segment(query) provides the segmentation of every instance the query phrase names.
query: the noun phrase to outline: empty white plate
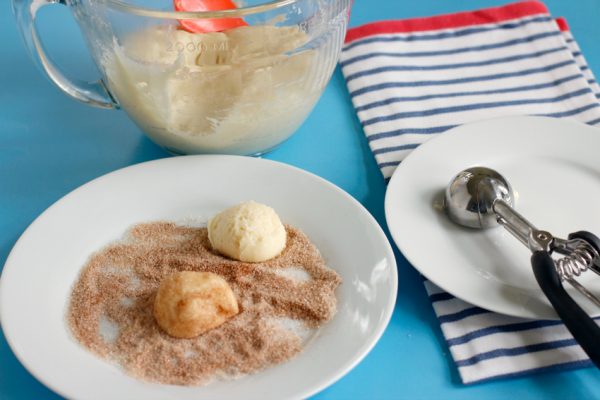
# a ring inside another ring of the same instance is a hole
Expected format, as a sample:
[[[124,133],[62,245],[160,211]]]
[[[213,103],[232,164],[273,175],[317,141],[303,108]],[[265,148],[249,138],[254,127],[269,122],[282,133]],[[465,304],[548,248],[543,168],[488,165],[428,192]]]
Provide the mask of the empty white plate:
[[[600,236],[600,130],[577,122],[539,117],[511,117],[491,120],[461,126],[421,145],[400,164],[389,183],[385,206],[387,222],[395,243],[412,265],[431,281],[451,294],[477,306],[512,316],[557,319],[556,314],[537,285],[531,269],[529,250],[502,228],[481,231],[457,226],[449,220],[440,206],[444,188],[459,171],[472,166],[488,166],[500,172],[512,185],[516,193],[516,209],[537,227],[551,232],[554,236],[566,238],[569,233],[585,229]],[[600,294],[600,276],[588,270],[579,280],[595,294]],[[568,285],[564,286],[587,312],[598,315],[599,310]]]
[[[25,232],[14,247],[5,265],[0,282],[0,319],[6,338],[17,357],[32,374],[52,389],[66,397],[80,399],[213,399],[217,398],[272,399],[304,398],[321,390],[343,376],[367,354],[382,334],[392,314],[397,290],[396,264],[390,245],[378,224],[356,200],[335,186],[318,177],[288,165],[260,159],[230,156],[187,156],[154,161],[126,168],[101,177],[68,194],[42,214]],[[90,254],[117,239],[132,225],[144,221],[165,220],[206,219],[224,208],[251,199],[273,206],[284,221],[303,230],[320,250],[327,264],[341,275],[343,282],[337,291],[338,312],[330,322],[319,329],[302,353],[288,362],[237,380],[217,382],[204,387],[184,387],[146,383],[125,375],[120,368],[91,354],[71,338],[65,322],[65,312],[72,285]]]

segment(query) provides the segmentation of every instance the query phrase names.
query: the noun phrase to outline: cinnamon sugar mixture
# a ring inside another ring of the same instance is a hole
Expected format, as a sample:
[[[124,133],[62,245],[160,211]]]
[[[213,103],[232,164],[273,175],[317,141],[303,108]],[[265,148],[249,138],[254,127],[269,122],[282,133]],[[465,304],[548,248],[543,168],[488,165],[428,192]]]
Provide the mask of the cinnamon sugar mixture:
[[[102,357],[117,362],[131,375],[146,380],[169,384],[190,385],[205,384],[215,378],[232,377],[255,372],[271,365],[286,361],[302,350],[302,340],[296,331],[290,328],[290,319],[299,321],[306,327],[315,328],[331,319],[336,311],[335,289],[341,282],[339,275],[325,265],[317,249],[302,232],[287,225],[287,247],[280,256],[263,263],[247,263],[231,260],[212,251],[206,228],[194,228],[163,222],[137,224],[128,233],[125,240],[111,244],[90,258],[74,287],[68,312],[68,323],[75,338],[87,348]],[[161,280],[172,273],[181,270],[214,272],[228,281],[239,302],[240,313],[222,325],[194,339],[176,339],[161,331],[153,316],[153,303],[155,294]],[[296,280],[297,272],[306,277]]]

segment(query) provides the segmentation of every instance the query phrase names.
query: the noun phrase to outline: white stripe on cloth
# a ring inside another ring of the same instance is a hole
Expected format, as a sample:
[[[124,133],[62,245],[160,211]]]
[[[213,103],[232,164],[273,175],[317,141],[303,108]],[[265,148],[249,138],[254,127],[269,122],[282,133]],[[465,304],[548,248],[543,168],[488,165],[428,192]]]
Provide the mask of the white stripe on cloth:
[[[389,179],[400,162],[417,146],[453,127],[477,120],[508,115],[544,115],[569,118],[592,124],[600,124],[600,88],[570,32],[562,31],[547,12],[534,15],[478,25],[411,33],[381,34],[353,40],[345,45],[340,62],[350,95],[368,141],[384,178]],[[547,371],[586,367],[592,364],[560,321],[532,321],[497,314],[474,306],[450,295],[430,282],[424,282],[450,351],[464,384]]]

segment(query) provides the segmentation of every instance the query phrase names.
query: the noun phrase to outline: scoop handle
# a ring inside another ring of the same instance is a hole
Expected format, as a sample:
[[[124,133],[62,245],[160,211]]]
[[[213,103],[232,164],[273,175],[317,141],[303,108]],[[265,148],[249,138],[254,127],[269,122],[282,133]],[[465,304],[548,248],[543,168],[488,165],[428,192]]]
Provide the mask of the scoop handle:
[[[537,251],[532,254],[531,260],[533,271],[536,279],[540,287],[569,331],[595,365],[600,369],[600,328],[592,318],[586,314],[572,298],[567,293],[562,284],[559,276],[555,269],[554,261],[548,253],[544,251]]]

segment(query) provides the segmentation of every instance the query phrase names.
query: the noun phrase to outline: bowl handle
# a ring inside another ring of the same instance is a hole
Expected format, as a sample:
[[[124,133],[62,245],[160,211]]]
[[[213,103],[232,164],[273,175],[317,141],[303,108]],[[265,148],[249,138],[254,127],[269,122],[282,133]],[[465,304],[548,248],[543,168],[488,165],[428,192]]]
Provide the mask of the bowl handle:
[[[118,103],[113,99],[103,81],[87,82],[80,80],[73,80],[66,77],[49,58],[45,51],[35,26],[35,19],[38,10],[44,6],[55,3],[66,5],[65,0],[13,0],[12,5],[19,29],[28,50],[35,63],[51,81],[65,93],[70,96],[84,103],[97,107],[110,109],[118,108]]]

